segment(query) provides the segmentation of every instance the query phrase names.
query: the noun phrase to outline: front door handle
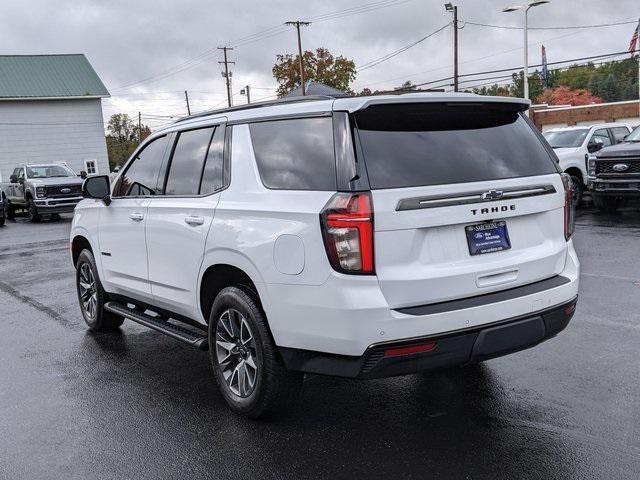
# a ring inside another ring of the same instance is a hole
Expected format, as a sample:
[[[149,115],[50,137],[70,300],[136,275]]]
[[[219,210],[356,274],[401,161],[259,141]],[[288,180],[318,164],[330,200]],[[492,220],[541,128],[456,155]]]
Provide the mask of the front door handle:
[[[200,216],[189,216],[185,217],[185,222],[190,225],[203,225],[204,223],[204,218]]]
[[[142,213],[136,212],[134,212],[130,214],[130,219],[137,222],[141,221],[144,219],[144,215]]]

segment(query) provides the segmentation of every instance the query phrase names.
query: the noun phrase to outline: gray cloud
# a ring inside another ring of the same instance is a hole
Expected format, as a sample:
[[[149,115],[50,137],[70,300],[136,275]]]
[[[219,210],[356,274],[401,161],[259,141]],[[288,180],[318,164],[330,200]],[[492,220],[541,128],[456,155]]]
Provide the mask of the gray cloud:
[[[186,114],[182,90],[189,90],[194,112],[224,104],[226,96],[219,62],[221,55],[216,46],[275,26],[274,36],[240,46],[232,52],[234,93],[247,83],[253,86],[252,98],[256,99],[273,96],[276,85],[270,73],[277,54],[293,52],[296,47],[294,29],[277,29],[285,20],[311,17],[368,3],[374,0],[299,2],[290,0],[229,2],[196,0],[166,1],[30,0],[3,0],[0,33],[1,54],[85,53],[113,95],[112,99],[104,102],[105,116],[118,111],[151,115]],[[444,0],[411,0],[389,7],[326,21],[317,21],[303,32],[303,46],[309,49],[322,46],[363,64],[401,47],[452,21],[443,6]],[[404,53],[359,74],[354,87],[391,88],[408,79],[418,83],[449,76],[452,70],[452,31],[448,29]],[[549,61],[626,50],[633,28],[632,24],[605,28],[580,30],[535,30],[530,32],[530,63],[539,63],[541,42],[545,43]],[[460,32],[461,74],[522,65],[522,31],[495,29],[466,25]],[[530,10],[530,27],[595,24],[631,20],[640,16],[640,8],[635,0],[554,0],[549,4]],[[509,0],[459,0],[460,20],[515,26],[522,25],[522,13],[500,13]],[[121,87],[168,70],[180,72],[125,88]],[[156,127],[164,121],[150,119],[148,123]],[[236,93],[234,101],[240,103],[246,100]]]

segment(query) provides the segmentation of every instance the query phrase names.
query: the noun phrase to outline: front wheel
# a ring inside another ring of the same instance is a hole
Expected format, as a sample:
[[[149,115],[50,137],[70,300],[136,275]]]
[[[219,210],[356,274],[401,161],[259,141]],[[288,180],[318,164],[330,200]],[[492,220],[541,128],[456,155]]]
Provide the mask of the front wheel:
[[[619,198],[607,196],[593,195],[593,202],[595,207],[599,210],[609,213],[614,213],[619,207],[621,203]]]
[[[76,266],[76,280],[78,299],[83,317],[90,330],[95,332],[104,331],[111,331],[116,329],[124,322],[124,318],[104,309],[104,305],[108,299],[106,292],[103,289],[98,276],[94,258],[91,250],[85,249],[80,254]]]
[[[572,196],[573,206],[577,209],[582,200],[584,189],[584,185],[581,178],[572,175],[571,178],[572,184],[573,198]]]
[[[34,223],[38,223],[39,222],[41,218],[38,212],[35,204],[32,198],[27,201],[27,206],[28,216],[29,220]]]
[[[254,296],[237,287],[227,287],[220,292],[214,301],[209,320],[209,333],[210,357],[216,381],[227,404],[234,412],[251,418],[255,418],[284,411],[296,401],[302,385],[303,373],[287,370],[279,358],[275,346],[268,329],[266,319]]]

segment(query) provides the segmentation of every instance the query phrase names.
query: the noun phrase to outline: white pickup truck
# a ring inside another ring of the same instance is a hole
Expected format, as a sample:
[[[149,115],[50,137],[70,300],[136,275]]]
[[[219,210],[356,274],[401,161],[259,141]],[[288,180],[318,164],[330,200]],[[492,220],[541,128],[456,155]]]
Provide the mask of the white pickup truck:
[[[554,150],[559,159],[562,171],[570,175],[573,183],[574,205],[578,205],[581,201],[583,192],[586,187],[588,174],[587,167],[589,156],[605,147],[619,143],[631,132],[632,128],[626,124],[618,123],[604,123],[588,126],[575,126],[551,129],[544,132],[544,136]]]

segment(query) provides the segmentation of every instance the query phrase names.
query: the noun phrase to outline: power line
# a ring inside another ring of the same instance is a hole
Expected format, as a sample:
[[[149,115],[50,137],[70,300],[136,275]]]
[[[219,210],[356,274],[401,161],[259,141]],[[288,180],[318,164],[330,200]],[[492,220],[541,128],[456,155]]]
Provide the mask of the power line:
[[[528,30],[562,30],[585,29],[590,29],[597,28],[633,24],[637,24],[636,19],[631,21],[599,24],[589,25],[567,26],[534,27],[528,27]],[[523,30],[524,27],[501,25],[489,24],[469,21],[465,21],[463,25],[468,25],[486,27],[503,29],[514,30]]]
[[[419,44],[431,37],[442,31],[449,26],[453,24],[450,22],[445,25],[421,38],[406,45],[396,50],[376,59],[367,62],[357,69],[357,74],[364,70],[371,68],[380,64],[394,57]]]

